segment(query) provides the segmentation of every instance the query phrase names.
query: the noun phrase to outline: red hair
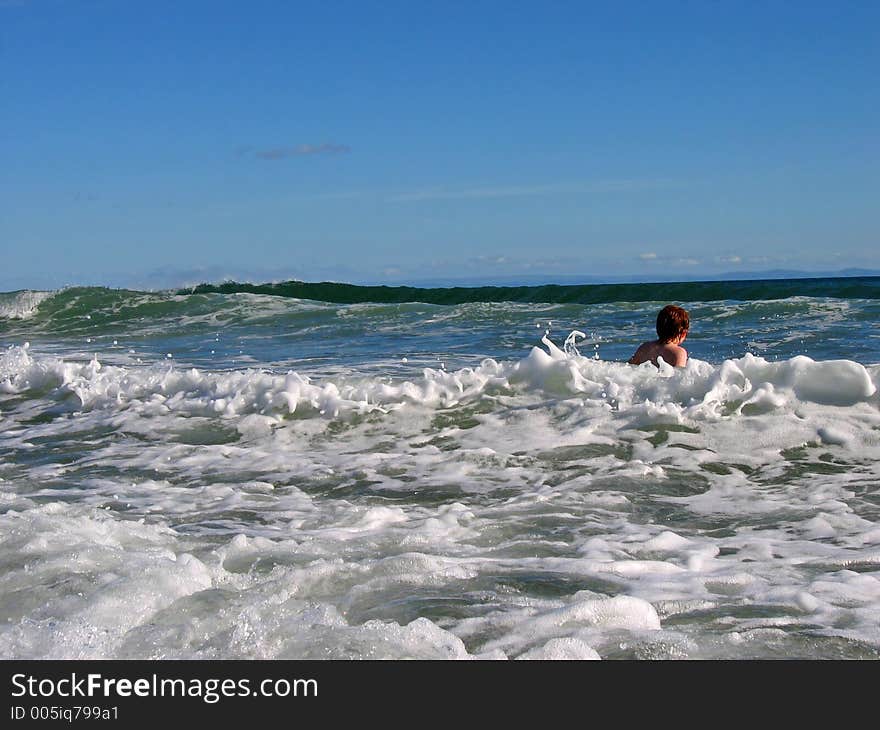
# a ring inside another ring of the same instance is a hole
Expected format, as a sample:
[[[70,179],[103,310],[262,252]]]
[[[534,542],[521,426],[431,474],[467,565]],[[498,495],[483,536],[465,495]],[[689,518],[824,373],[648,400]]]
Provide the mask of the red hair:
[[[657,334],[660,342],[665,344],[688,332],[689,328],[689,313],[684,309],[674,305],[667,305],[658,313],[656,325]]]

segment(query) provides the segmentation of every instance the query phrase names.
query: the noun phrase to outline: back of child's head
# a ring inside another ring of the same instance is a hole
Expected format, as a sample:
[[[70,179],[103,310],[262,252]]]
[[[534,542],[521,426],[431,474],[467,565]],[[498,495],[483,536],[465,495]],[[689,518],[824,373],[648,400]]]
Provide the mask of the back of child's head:
[[[689,313],[684,309],[674,305],[667,305],[658,313],[656,327],[659,341],[663,343],[668,343],[677,338],[681,335],[687,333],[689,329]]]

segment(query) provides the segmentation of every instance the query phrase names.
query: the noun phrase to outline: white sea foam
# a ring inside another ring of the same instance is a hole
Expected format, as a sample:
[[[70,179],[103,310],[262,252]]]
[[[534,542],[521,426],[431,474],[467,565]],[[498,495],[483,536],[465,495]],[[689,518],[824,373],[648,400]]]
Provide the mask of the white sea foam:
[[[365,378],[348,381],[320,383],[292,371],[282,375],[256,370],[216,373],[157,366],[139,369],[101,365],[97,355],[87,364],[32,356],[25,347],[10,346],[0,357],[0,381],[7,393],[50,388],[75,394],[85,409],[132,402],[151,402],[164,409],[194,414],[244,415],[250,412],[292,414],[304,406],[325,416],[337,417],[345,413],[393,410],[408,402],[444,408],[485,395],[510,393],[517,385],[556,396],[583,396],[607,404],[612,410],[669,415],[673,420],[688,417],[710,421],[736,414],[749,415],[796,408],[800,403],[844,407],[876,403],[878,366],[869,369],[858,363],[844,360],[817,362],[803,355],[781,362],[770,362],[750,354],[717,366],[693,359],[683,369],[655,368],[647,363],[638,368],[565,354],[545,337],[547,351],[534,347],[529,356],[516,363],[500,363],[487,358],[477,367],[454,372],[426,368],[420,380],[393,383],[383,378]],[[845,439],[839,432],[825,428],[823,432],[830,441]]]
[[[776,362],[749,355],[715,365],[693,359],[685,369],[634,367],[565,353],[548,340],[520,361],[489,360],[458,370],[425,369],[417,377],[310,377],[294,372],[197,370],[166,364],[124,366],[51,357],[32,347],[11,347],[0,355],[0,446],[8,456],[0,466],[0,651],[6,657],[374,658],[550,658],[806,656],[819,641],[828,655],[875,656],[879,648],[880,549],[875,503],[880,460],[877,366],[799,357]]]
[[[44,291],[25,290],[11,293],[0,293],[0,319],[27,319],[33,316],[41,303],[52,297],[57,292],[51,291]]]

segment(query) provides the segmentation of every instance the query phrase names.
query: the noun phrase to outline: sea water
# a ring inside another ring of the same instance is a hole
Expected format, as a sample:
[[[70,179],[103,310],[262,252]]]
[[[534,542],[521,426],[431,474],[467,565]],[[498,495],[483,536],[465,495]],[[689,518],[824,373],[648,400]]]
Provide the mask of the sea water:
[[[7,658],[473,658],[485,659],[876,658],[880,652],[880,357],[878,279],[822,282],[450,290],[339,288],[303,290],[235,285],[174,292],[139,292],[90,288],[0,294],[0,656]],[[651,338],[656,311],[673,301],[692,313],[685,369],[624,364],[640,341]]]

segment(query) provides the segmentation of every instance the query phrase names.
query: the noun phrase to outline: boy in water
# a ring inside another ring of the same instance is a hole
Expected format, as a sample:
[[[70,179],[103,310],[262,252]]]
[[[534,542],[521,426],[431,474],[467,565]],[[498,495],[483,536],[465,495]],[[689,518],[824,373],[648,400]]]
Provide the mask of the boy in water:
[[[686,339],[689,329],[689,316],[687,310],[674,305],[667,305],[658,313],[656,327],[658,337],[656,341],[642,343],[628,362],[636,366],[650,360],[655,366],[659,367],[658,358],[662,357],[665,362],[676,367],[683,367],[687,364],[688,353],[680,344]]]

